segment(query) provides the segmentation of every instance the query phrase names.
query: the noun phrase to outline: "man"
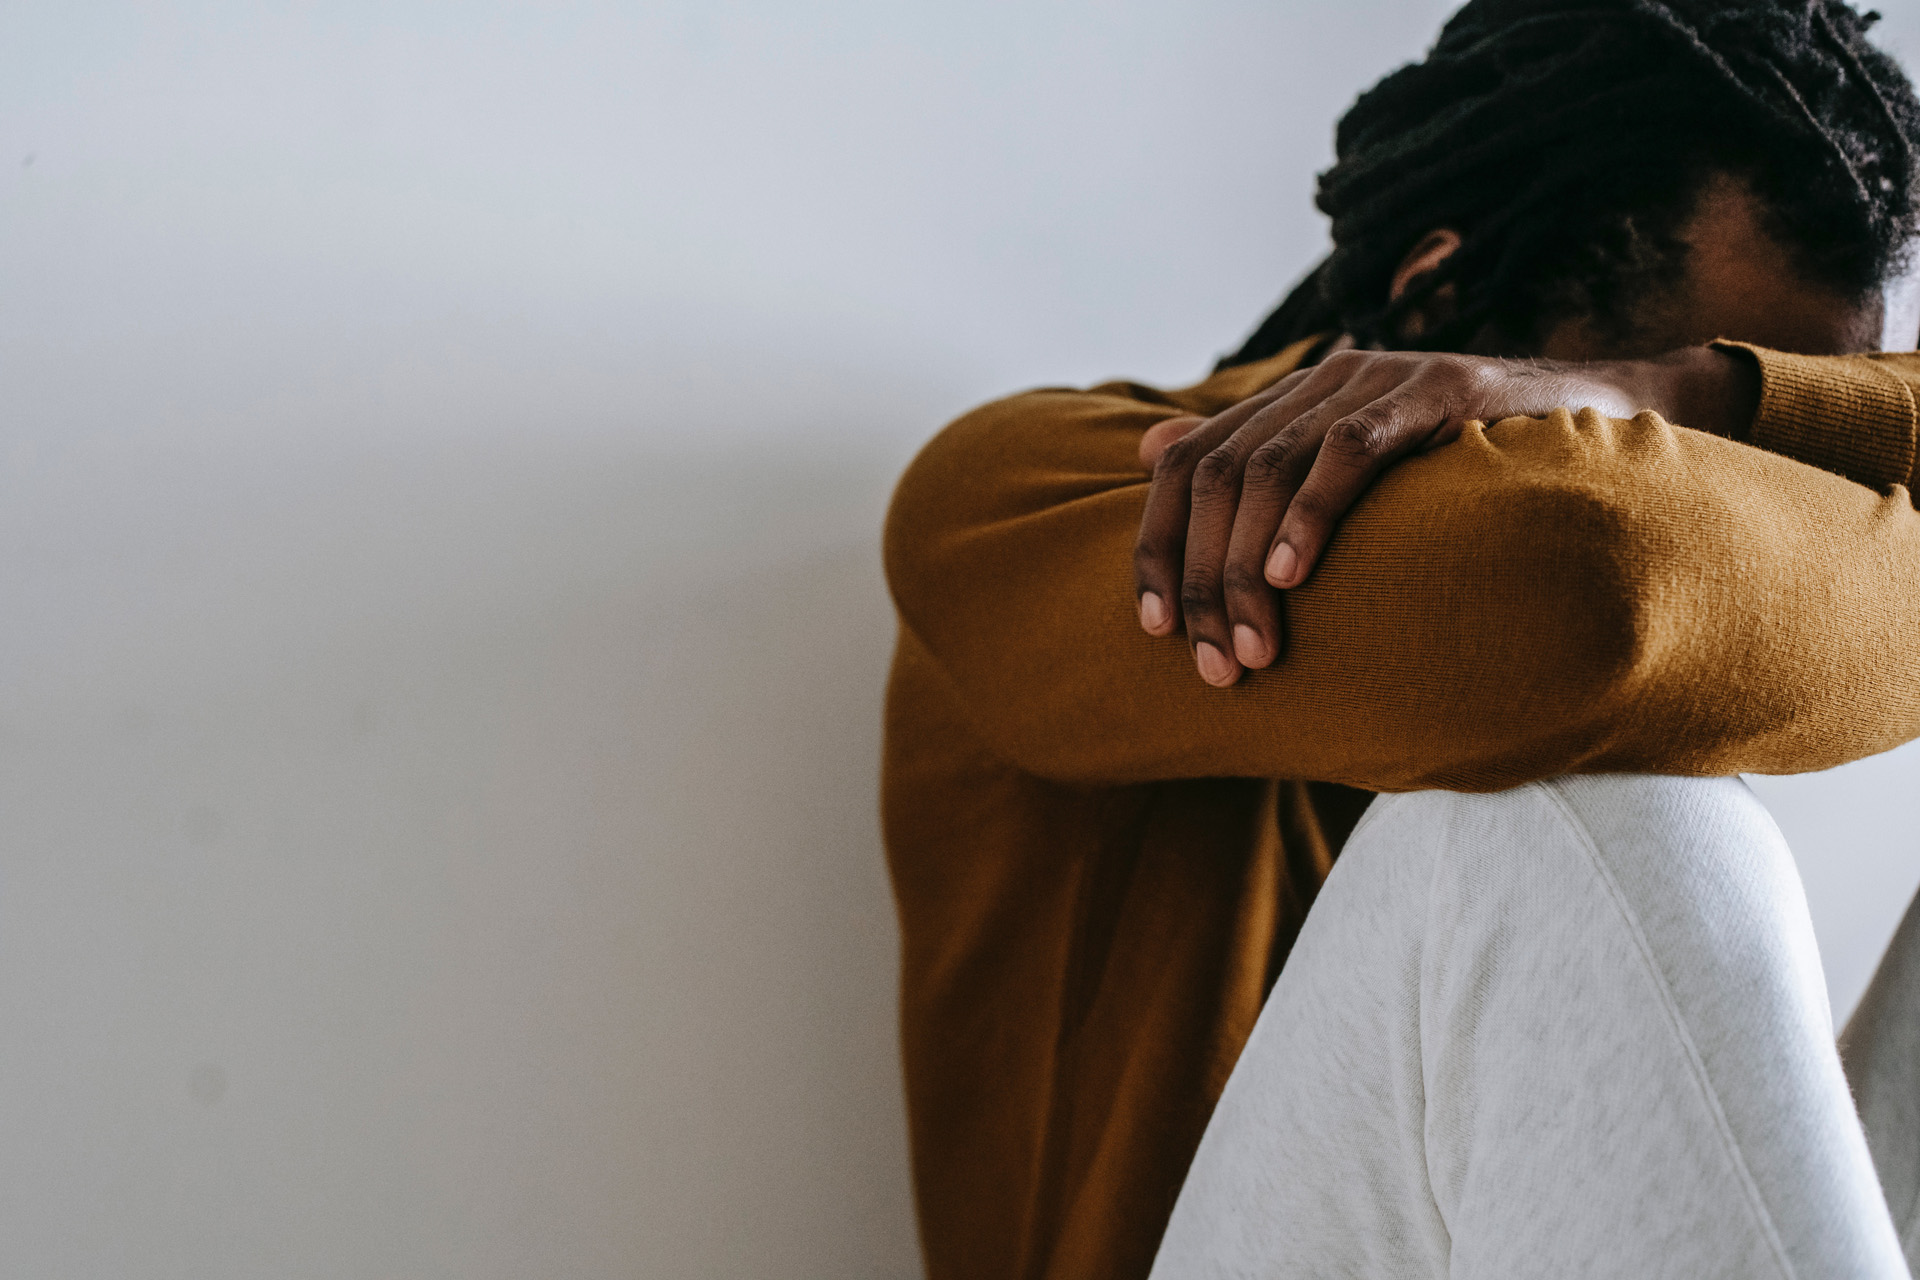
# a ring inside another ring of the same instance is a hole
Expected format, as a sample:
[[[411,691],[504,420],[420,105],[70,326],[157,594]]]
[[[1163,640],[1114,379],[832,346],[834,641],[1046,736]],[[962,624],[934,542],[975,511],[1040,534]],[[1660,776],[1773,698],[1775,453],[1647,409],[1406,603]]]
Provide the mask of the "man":
[[[1858,354],[1914,344],[1916,318],[1888,308],[1920,216],[1920,101],[1850,8],[1828,0],[1472,0],[1423,62],[1388,77],[1345,116],[1319,202],[1333,219],[1334,252],[1212,379],[1177,393],[1124,384],[1029,393],[966,415],[926,448],[897,491],[885,550],[902,629],[888,698],[884,817],[903,935],[903,1028],[918,1198],[931,1278],[1144,1276],[1181,1195],[1161,1274],[1563,1274],[1633,1274],[1666,1257],[1685,1274],[1744,1274],[1749,1258],[1810,1275],[1902,1267],[1892,1226],[1833,1065],[1805,1048],[1805,967],[1790,891],[1726,774],[1820,769],[1920,735],[1920,519],[1911,508],[1920,360]],[[1807,1141],[1767,1154],[1751,1136],[1768,1100],[1725,1071],[1797,1017],[1786,1127]],[[1775,1202],[1805,1160],[1827,1160],[1843,1208],[1799,1222]],[[1748,1022],[1713,1023],[1751,942],[1779,980]],[[1316,894],[1374,792],[1423,792],[1375,809],[1289,961]],[[1592,1033],[1667,1038],[1625,1046],[1650,1066],[1596,1077]],[[1207,1124],[1271,989],[1275,1000],[1212,1130]],[[1543,1031],[1564,969],[1584,1016]],[[1545,1113],[1567,1133],[1504,1132],[1493,1121]],[[1687,1235],[1741,1197],[1738,1233]],[[1543,780],[1574,774],[1690,775],[1686,780]],[[1658,1125],[1648,1119],[1685,1088],[1693,1110]]]

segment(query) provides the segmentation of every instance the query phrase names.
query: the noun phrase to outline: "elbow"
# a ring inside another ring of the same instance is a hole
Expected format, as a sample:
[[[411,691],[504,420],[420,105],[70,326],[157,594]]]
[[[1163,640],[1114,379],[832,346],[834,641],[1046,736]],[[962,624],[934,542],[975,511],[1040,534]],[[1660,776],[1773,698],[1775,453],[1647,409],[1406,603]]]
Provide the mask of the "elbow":
[[[1006,500],[1006,480],[998,474],[1017,453],[1021,424],[1032,417],[1028,403],[1044,393],[1030,393],[981,406],[953,421],[924,445],[898,481],[889,504],[882,532],[883,568],[897,609],[911,621],[925,604],[936,603],[952,574],[951,552],[967,533],[1002,517],[996,508]]]
[[[1649,688],[1668,678],[1673,628],[1668,613],[1672,602],[1660,589],[1664,563],[1673,550],[1643,525],[1636,513],[1602,492],[1556,487],[1522,494],[1502,514],[1513,523],[1504,534],[1518,553],[1503,562],[1504,582],[1495,581],[1525,615],[1522,624],[1500,639],[1509,694],[1518,700],[1515,742],[1525,747],[1518,763],[1526,781],[1562,774],[1605,770],[1626,737],[1638,732]]]
[[[1558,774],[1597,771],[1616,753],[1622,731],[1633,724],[1648,682],[1659,678],[1665,620],[1647,565],[1661,556],[1634,516],[1606,494],[1563,479],[1455,487],[1444,501],[1396,500],[1392,490],[1364,504],[1309,587],[1292,593],[1288,620],[1299,640],[1287,659],[1310,686],[1358,685],[1380,701],[1373,719],[1393,732],[1364,747],[1351,774],[1376,789],[1499,790]],[[1317,638],[1343,635],[1361,642],[1333,652]],[[1378,614],[1385,600],[1398,601],[1391,620]],[[1339,554],[1343,539],[1355,549],[1351,557]]]
[[[1857,730],[1883,716],[1858,703],[1871,694],[1858,678],[1868,636],[1879,632],[1892,641],[1884,596],[1861,592],[1831,557],[1796,545],[1787,523],[1708,486],[1635,486],[1627,489],[1543,492],[1517,505],[1516,539],[1528,524],[1541,531],[1513,567],[1516,582],[1536,583],[1534,644],[1547,645],[1555,659],[1540,662],[1521,683],[1558,709],[1541,772],[1643,772],[1698,775],[1821,769],[1869,753]]]

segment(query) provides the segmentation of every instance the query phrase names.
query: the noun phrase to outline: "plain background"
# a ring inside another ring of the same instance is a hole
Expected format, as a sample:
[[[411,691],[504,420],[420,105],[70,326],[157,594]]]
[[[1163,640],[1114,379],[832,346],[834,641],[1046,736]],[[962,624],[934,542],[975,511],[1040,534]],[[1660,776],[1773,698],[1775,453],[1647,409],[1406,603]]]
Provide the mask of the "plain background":
[[[892,633],[875,541],[889,480],[937,425],[974,402],[1033,383],[1192,380],[1243,334],[1324,243],[1308,198],[1337,114],[1360,88],[1426,46],[1445,7],[1425,2],[666,0],[644,3],[114,4],[12,0],[0,13],[0,1263],[8,1276],[173,1278],[890,1277],[916,1274],[894,1038],[894,931],[874,818],[879,694]],[[1920,754],[1764,787],[1803,858],[1838,1008],[1850,1005],[1920,873],[1910,802]],[[1920,12],[1895,0],[1888,38],[1920,54]]]

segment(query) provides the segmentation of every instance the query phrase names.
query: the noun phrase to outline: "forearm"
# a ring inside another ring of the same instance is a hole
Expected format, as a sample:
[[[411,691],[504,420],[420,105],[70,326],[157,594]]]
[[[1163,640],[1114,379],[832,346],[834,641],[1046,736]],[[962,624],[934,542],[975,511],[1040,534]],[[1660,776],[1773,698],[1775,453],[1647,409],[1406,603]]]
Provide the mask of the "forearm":
[[[902,618],[950,677],[984,738],[1027,771],[1064,780],[1117,782],[1191,776],[1304,776],[1378,788],[1496,789],[1556,773],[1601,770],[1702,772],[1811,770],[1896,744],[1919,730],[1920,612],[1907,597],[1911,567],[1920,565],[1920,520],[1888,512],[1873,493],[1759,452],[1644,417],[1632,423],[1565,415],[1501,423],[1390,471],[1354,511],[1311,581],[1287,593],[1288,655],[1224,692],[1196,681],[1180,639],[1145,635],[1133,620],[1127,561],[1146,486],[1131,455],[1143,429],[1177,409],[1053,393],[994,406],[955,425],[908,472],[888,526],[888,570]]]
[[[1748,348],[1701,346],[1678,349],[1656,357],[1628,360],[1563,361],[1513,358],[1502,362],[1512,382],[1495,397],[1509,402],[1492,406],[1491,418],[1514,414],[1541,416],[1549,407],[1594,408],[1613,417],[1628,417],[1652,410],[1671,423],[1736,441],[1747,438],[1763,395],[1760,367]]]
[[[1879,490],[1893,484],[1913,485],[1916,433],[1920,420],[1916,415],[1914,389],[1920,386],[1920,356],[1911,353],[1810,357],[1739,344],[1721,343],[1716,347],[1754,362],[1762,377],[1762,393],[1746,440],[1756,446]]]
[[[1761,400],[1762,380],[1758,363],[1744,350],[1704,346],[1684,348],[1654,359],[1611,366],[1628,385],[1636,388],[1637,408],[1655,411],[1669,422],[1732,440],[1747,440]]]

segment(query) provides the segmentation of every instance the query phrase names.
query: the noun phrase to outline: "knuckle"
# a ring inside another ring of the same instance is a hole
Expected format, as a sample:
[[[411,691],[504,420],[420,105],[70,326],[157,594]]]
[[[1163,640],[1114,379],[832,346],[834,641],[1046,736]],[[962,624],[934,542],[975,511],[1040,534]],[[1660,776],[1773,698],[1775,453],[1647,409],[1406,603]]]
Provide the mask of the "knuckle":
[[[1232,455],[1223,449],[1215,449],[1201,458],[1194,468],[1193,485],[1195,494],[1217,494],[1230,489],[1237,478],[1237,464]]]
[[[1288,434],[1282,434],[1262,445],[1248,458],[1245,468],[1245,477],[1248,484],[1269,485],[1282,480],[1290,469],[1295,452],[1295,438]]]
[[[1482,362],[1453,356],[1447,359],[1438,369],[1443,385],[1460,393],[1471,394],[1489,385],[1492,370]]]
[[[1219,596],[1211,575],[1199,579],[1190,572],[1183,582],[1180,593],[1181,610],[1190,618],[1211,616],[1218,611]]]
[[[1366,361],[1369,354],[1354,348],[1349,348],[1329,355],[1320,362],[1320,367],[1342,375],[1350,375],[1358,370]]]
[[[1241,565],[1230,565],[1222,576],[1225,593],[1231,597],[1249,597],[1260,596],[1271,589],[1260,571]]]
[[[1156,470],[1157,474],[1176,474],[1184,472],[1192,466],[1201,452],[1198,442],[1189,436],[1170,443],[1163,452]]]
[[[1444,364],[1436,365],[1421,378],[1409,382],[1408,391],[1419,403],[1448,407],[1473,403],[1483,398],[1498,383],[1497,370],[1488,361],[1461,357],[1450,357]]]
[[[1309,531],[1326,525],[1335,512],[1334,502],[1318,488],[1304,489],[1294,497],[1288,508],[1286,523],[1295,529]]]
[[[1136,542],[1134,557],[1135,566],[1142,570],[1158,570],[1176,558],[1183,551],[1178,541],[1157,533],[1143,533]]]
[[[1382,452],[1385,444],[1383,431],[1379,424],[1362,415],[1350,415],[1337,420],[1328,431],[1323,448],[1339,456],[1360,460],[1375,458]]]

